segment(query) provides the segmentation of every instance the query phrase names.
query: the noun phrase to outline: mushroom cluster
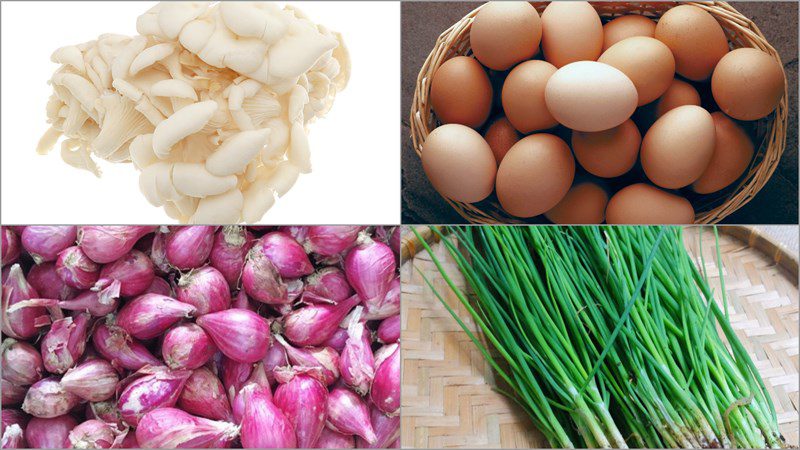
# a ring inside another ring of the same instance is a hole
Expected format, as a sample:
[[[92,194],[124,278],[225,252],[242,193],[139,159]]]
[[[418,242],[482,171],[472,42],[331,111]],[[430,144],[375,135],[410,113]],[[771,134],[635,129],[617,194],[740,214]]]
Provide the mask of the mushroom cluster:
[[[116,163],[131,162],[140,173],[138,185],[150,204],[163,207],[170,217],[184,223],[229,223],[258,221],[274,203],[292,187],[300,173],[308,173],[311,169],[307,130],[309,123],[329,110],[337,92],[346,86],[350,71],[349,56],[340,35],[314,23],[298,9],[288,5],[282,8],[270,2],[161,2],[137,19],[137,37],[105,34],[90,42],[58,48],[50,58],[61,66],[49,80],[54,90],[47,105],[47,117],[51,126],[39,142],[38,153],[49,153],[62,135],[61,155],[66,164],[101,175],[93,157]]]

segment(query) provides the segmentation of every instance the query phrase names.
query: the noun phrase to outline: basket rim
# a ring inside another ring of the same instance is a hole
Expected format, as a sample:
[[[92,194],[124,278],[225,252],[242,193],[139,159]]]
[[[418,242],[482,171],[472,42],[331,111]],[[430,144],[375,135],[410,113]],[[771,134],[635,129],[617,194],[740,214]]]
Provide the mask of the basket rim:
[[[597,10],[601,18],[617,17],[636,8],[644,9],[646,16],[656,19],[665,11],[680,4],[696,6],[710,13],[720,24],[732,49],[747,47],[757,48],[765,52],[778,62],[784,75],[783,96],[775,110],[768,116],[753,122],[763,137],[759,143],[754,142],[754,156],[745,172],[734,185],[726,187],[723,194],[712,193],[695,212],[695,224],[717,223],[751,201],[767,183],[777,168],[785,148],[788,119],[788,79],[779,54],[752,20],[743,15],[727,2],[722,1],[704,2],[700,1],[676,2],[611,2],[595,1],[589,3]],[[409,114],[409,124],[411,131],[411,144],[417,157],[421,158],[422,146],[429,133],[439,124],[428,100],[432,75],[446,60],[458,55],[470,54],[468,34],[475,16],[486,3],[482,3],[439,35],[434,46],[419,71]],[[474,204],[455,201],[436,193],[469,223],[486,224],[527,224],[529,220],[510,215],[493,203],[488,209]],[[551,2],[529,2],[539,11]],[[608,8],[612,12],[601,12]],[[713,205],[704,209],[703,205]]]

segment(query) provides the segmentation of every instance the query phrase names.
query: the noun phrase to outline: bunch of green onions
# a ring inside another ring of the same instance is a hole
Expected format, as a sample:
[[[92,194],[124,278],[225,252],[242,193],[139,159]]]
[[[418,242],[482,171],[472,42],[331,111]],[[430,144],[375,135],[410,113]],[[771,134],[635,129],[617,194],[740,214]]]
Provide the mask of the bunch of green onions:
[[[619,227],[481,226],[434,229],[462,272],[470,289],[470,296],[457,288],[427,243],[418,235],[447,284],[453,290],[485,338],[485,346],[426,279],[427,283],[508,387],[497,388],[520,405],[554,448],[591,447],[708,448],[712,447],[783,448],[773,403],[755,366],[730,325],[723,283],[720,294],[725,311],[718,307],[708,283],[703,254],[699,270],[684,247],[681,227]],[[723,277],[716,227],[717,264]]]

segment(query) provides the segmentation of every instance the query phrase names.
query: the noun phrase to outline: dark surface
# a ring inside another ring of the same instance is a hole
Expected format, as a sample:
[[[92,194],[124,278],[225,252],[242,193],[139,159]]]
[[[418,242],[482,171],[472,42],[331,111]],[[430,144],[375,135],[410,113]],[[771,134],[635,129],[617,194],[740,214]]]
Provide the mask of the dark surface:
[[[415,85],[419,70],[440,34],[481,3],[475,2],[402,2],[402,114],[402,223],[425,224],[464,223],[463,218],[450,207],[432,187],[423,172],[419,158],[412,148],[408,118]],[[765,187],[746,205],[726,218],[722,223],[737,224],[798,224],[798,124],[797,120],[798,46],[798,4],[794,2],[731,2],[732,6],[755,22],[772,46],[779,51],[788,78],[789,92],[789,113],[786,146],[785,151],[777,169]]]

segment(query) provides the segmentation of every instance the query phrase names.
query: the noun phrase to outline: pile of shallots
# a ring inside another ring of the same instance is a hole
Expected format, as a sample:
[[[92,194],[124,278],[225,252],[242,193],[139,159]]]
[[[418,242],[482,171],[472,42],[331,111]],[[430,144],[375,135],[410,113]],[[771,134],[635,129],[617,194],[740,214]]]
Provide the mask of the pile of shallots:
[[[334,226],[285,227],[199,226],[18,226],[2,228],[2,448],[230,448],[366,448],[399,447],[400,363],[399,335],[400,283],[397,273],[400,227]]]

